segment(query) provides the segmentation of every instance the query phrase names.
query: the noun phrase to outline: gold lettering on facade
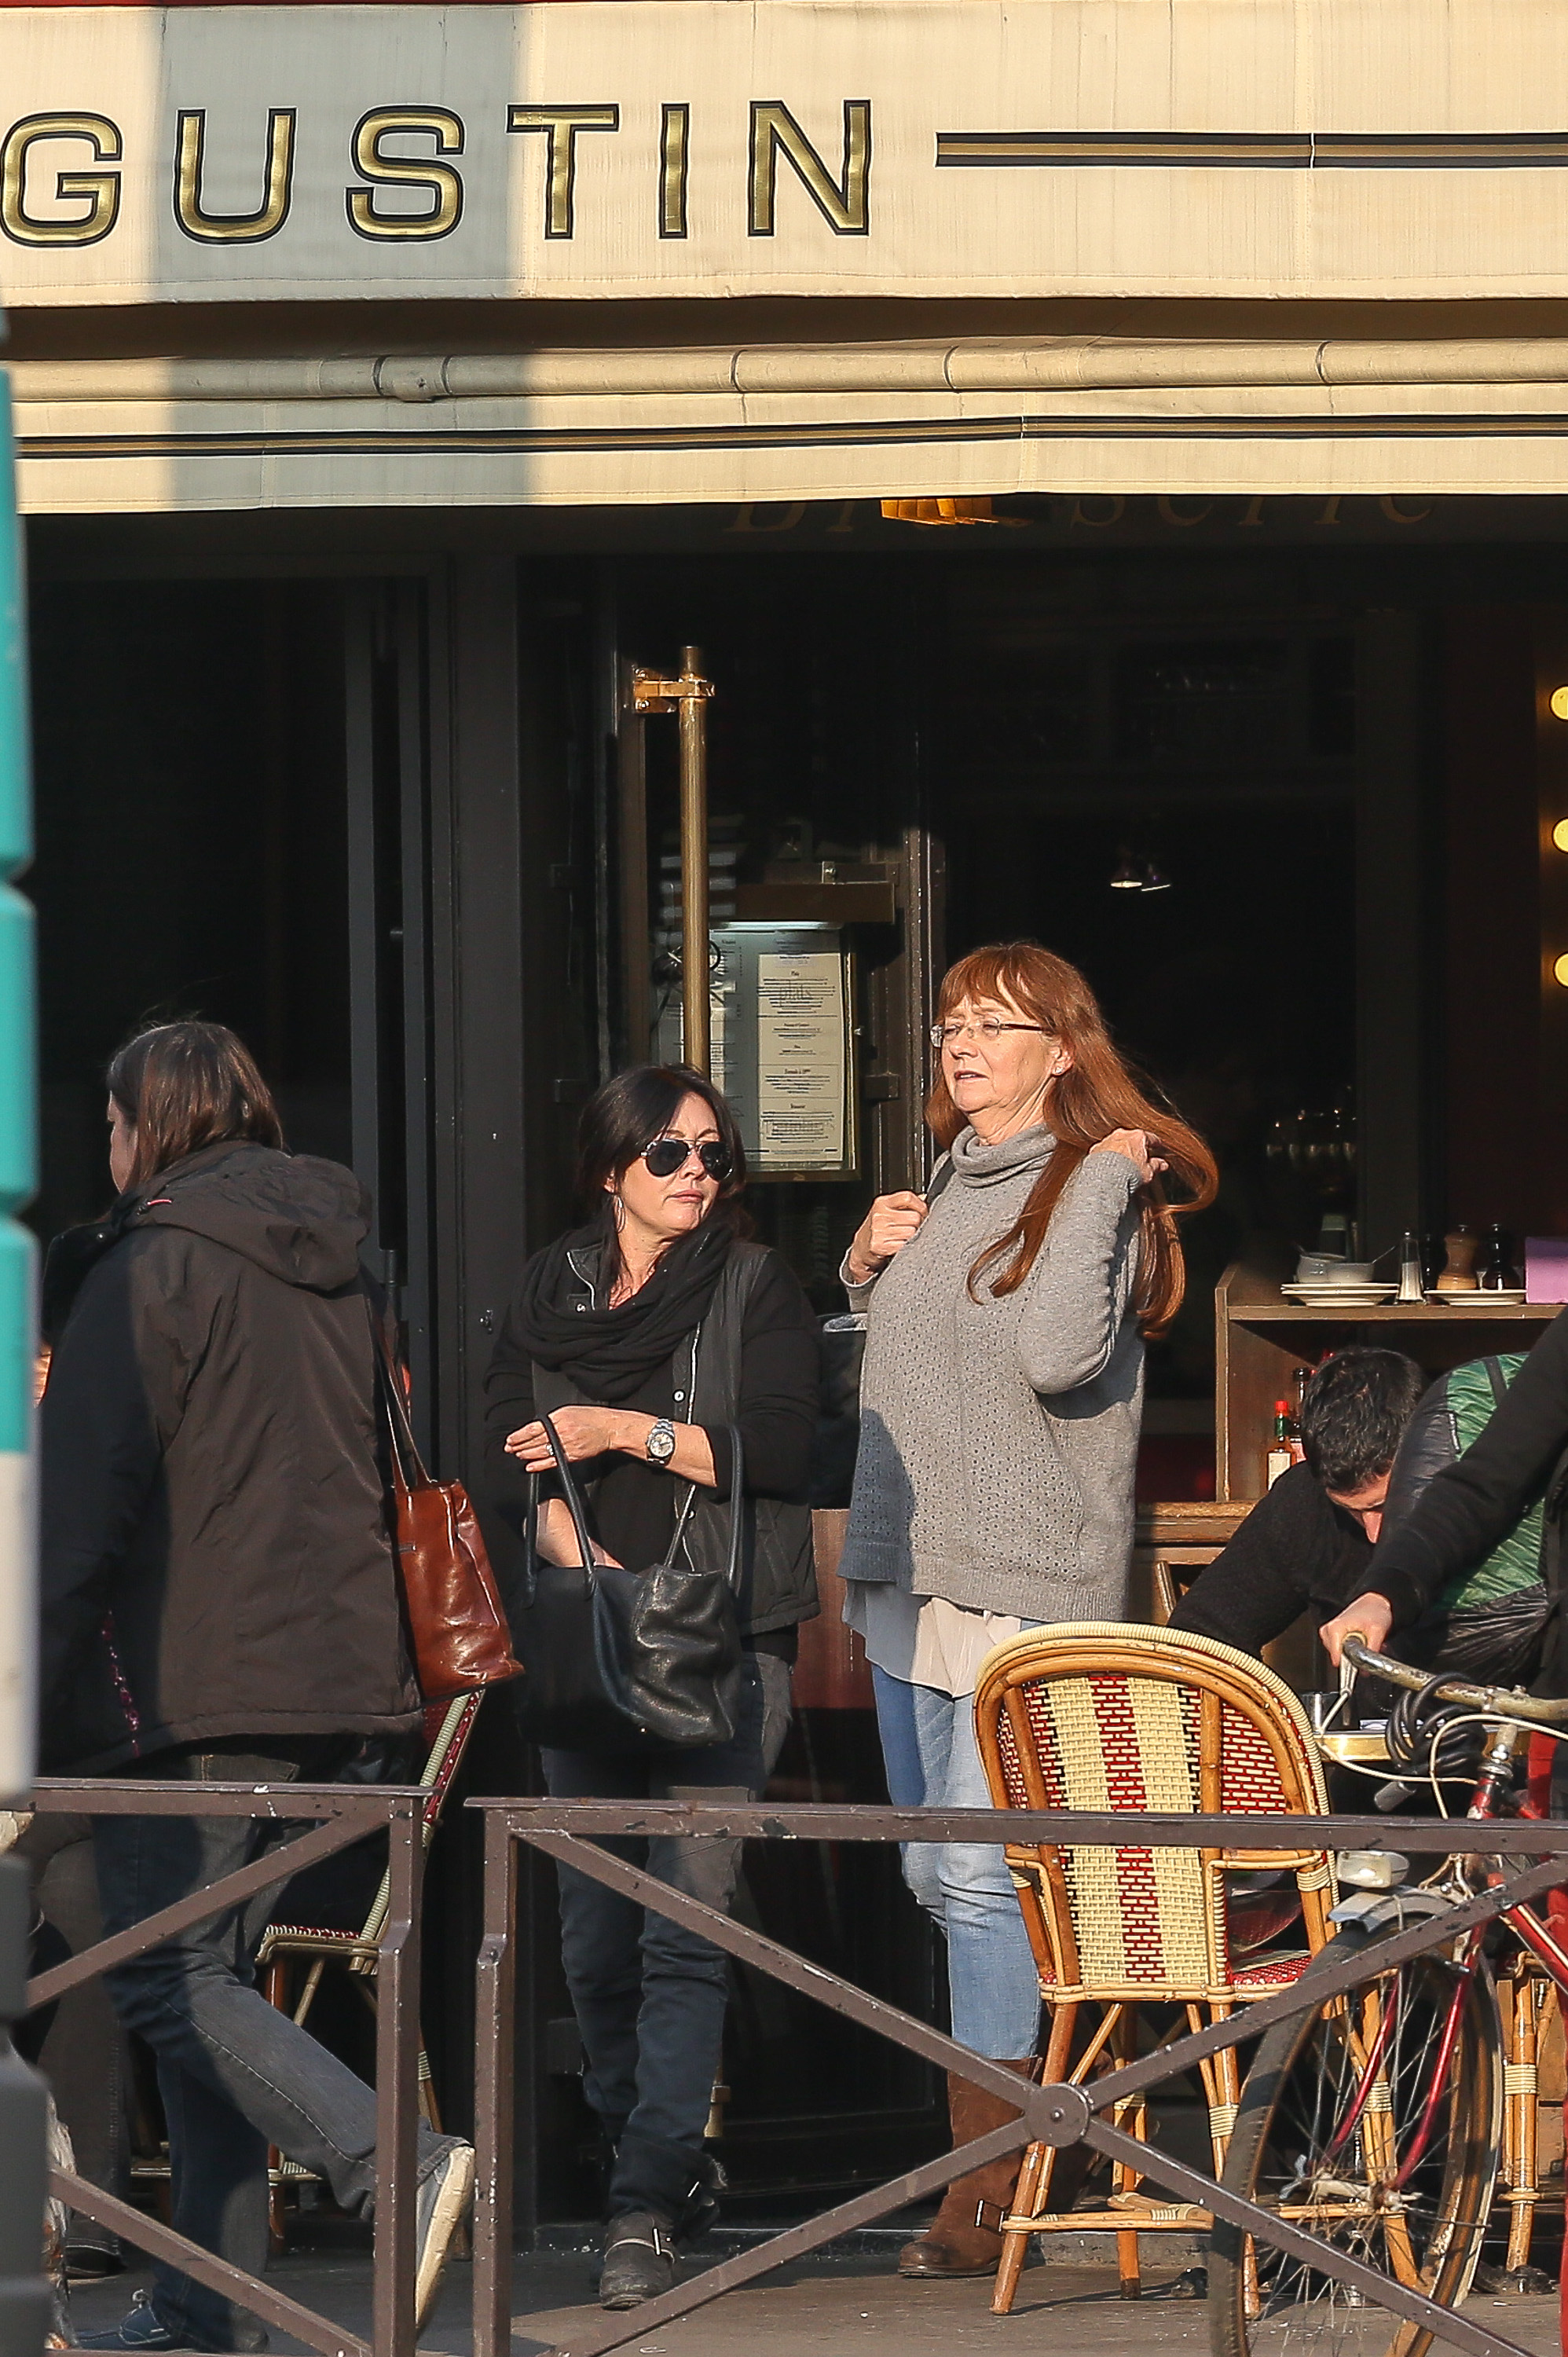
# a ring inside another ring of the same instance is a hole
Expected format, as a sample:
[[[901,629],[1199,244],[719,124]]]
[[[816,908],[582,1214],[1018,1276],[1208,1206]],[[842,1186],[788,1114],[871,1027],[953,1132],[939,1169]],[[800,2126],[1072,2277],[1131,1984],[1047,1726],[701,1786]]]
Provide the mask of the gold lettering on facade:
[[[211,214],[202,207],[207,110],[182,111],[178,113],[173,207],[178,227],[188,238],[209,243],[258,242],[277,233],[287,218],[291,199],[295,117],[295,108],[274,108],[269,111],[263,201],[255,211],[237,214]]]
[[[1125,511],[1126,501],[1122,495],[1104,495],[1104,504],[1110,512],[1093,515],[1089,511],[1090,502],[1083,498],[1075,498],[1069,520],[1069,528],[1081,525],[1091,528],[1107,528],[1120,522]]]
[[[1380,495],[1379,503],[1382,512],[1390,522],[1402,526],[1415,525],[1425,520],[1431,513],[1430,503],[1424,504],[1416,511],[1407,512],[1402,507],[1397,495]]]
[[[353,167],[371,187],[345,190],[349,226],[361,237],[381,242],[429,241],[449,235],[462,219],[463,186],[459,173],[452,166],[428,158],[385,155],[381,141],[396,134],[415,134],[431,139],[436,157],[464,153],[464,125],[456,114],[436,108],[388,106],[368,112],[357,125],[350,144]],[[376,209],[376,189],[392,187],[427,191],[433,200],[431,210],[415,215],[381,213]]]
[[[0,229],[16,242],[33,247],[82,246],[99,242],[113,229],[120,206],[121,179],[118,171],[56,170],[53,195],[57,201],[81,200],[88,206],[85,213],[62,219],[39,217],[27,211],[26,181],[29,151],[38,142],[66,139],[87,141],[96,162],[118,166],[123,155],[122,135],[113,121],[94,113],[62,113],[27,115],[12,125],[0,147]]]
[[[806,512],[806,501],[789,502],[760,502],[745,504],[737,510],[736,520],[726,530],[733,533],[775,533],[791,531],[799,525]],[[757,522],[758,514],[771,514],[778,509],[778,521]]]
[[[748,233],[753,237],[774,235],[779,157],[781,153],[836,235],[869,235],[869,177],[872,155],[871,103],[867,99],[844,101],[842,178],[836,181],[786,104],[781,102],[752,102],[748,198]]]
[[[1167,495],[1156,495],[1156,511],[1161,521],[1176,528],[1189,528],[1202,522],[1210,512],[1213,503],[1208,498],[1198,501],[1197,512],[1184,512],[1178,510],[1175,500]]]
[[[536,107],[514,105],[509,108],[508,133],[542,132],[547,135],[545,236],[549,240],[569,239],[574,235],[576,140],[579,132],[619,132],[619,105],[611,103],[596,106]]]
[[[1244,512],[1239,521],[1239,528],[1261,527],[1262,520],[1263,497],[1254,495],[1249,501]]]
[[[688,235],[687,206],[690,109],[686,102],[666,102],[661,109],[660,197],[660,234],[662,239],[683,239]]]
[[[1322,511],[1316,521],[1321,526],[1337,526],[1342,495],[1332,495],[1326,499]]]

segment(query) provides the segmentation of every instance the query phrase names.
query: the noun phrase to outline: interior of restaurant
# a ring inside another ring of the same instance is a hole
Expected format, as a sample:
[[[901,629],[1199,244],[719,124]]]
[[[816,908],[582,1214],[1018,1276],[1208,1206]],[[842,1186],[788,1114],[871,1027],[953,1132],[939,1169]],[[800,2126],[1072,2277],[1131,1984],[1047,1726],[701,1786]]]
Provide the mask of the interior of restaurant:
[[[39,854],[26,887],[39,909],[45,1233],[103,1206],[102,1063],[120,1036],[147,1016],[196,1011],[232,1023],[260,1050],[296,1146],[347,1158],[356,1151],[356,1056],[423,1053],[439,914],[417,875],[436,726],[358,697],[355,619],[371,613],[372,673],[410,601],[432,680],[442,570],[466,544],[515,555],[522,754],[548,835],[521,888],[536,1127],[556,1142],[530,1172],[518,1259],[564,1221],[572,1110],[680,996],[670,899],[679,845],[674,724],[628,718],[620,684],[627,665],[671,666],[693,644],[715,691],[708,719],[713,922],[814,926],[843,961],[847,1096],[835,1167],[757,1179],[752,1209],[828,1316],[843,1244],[876,1188],[920,1180],[923,1027],[943,963],[986,939],[1034,935],[1085,970],[1128,1051],[1217,1150],[1220,1199],[1187,1228],[1188,1303],[1152,1355],[1140,1495],[1197,1502],[1216,1496],[1214,1287],[1231,1263],[1273,1264],[1348,1220],[1367,1259],[1454,1226],[1568,1233],[1568,1107],[1559,1080],[1568,996],[1552,968],[1568,945],[1568,865],[1550,829],[1568,810],[1567,607],[1560,601],[1564,502],[1062,500],[999,501],[991,524],[940,530],[884,520],[875,505],[355,519],[54,521],[31,533]],[[769,1985],[739,1973],[726,2054],[723,2156],[737,2192],[764,2207],[875,2176],[942,2135],[924,2070]],[[743,1902],[860,1982],[918,2010],[937,2002],[940,1964],[888,1859],[801,1848],[748,1863]],[[809,1645],[780,1794],[875,1799],[880,1769],[865,1676],[825,1625]],[[540,2213],[581,2216],[593,2195],[574,2042],[542,1888],[534,1896]],[[475,1862],[456,1806],[433,1870],[442,1928],[430,1943],[432,2050],[444,2106],[460,2123]],[[378,957],[355,962],[350,909],[366,889],[355,813],[367,794],[401,826],[402,865],[371,881]],[[530,1773],[498,1723],[467,1772],[470,1791]],[[410,1284],[434,1233],[405,1209],[400,1238]],[[389,1147],[377,1177],[408,1205],[419,1192]]]

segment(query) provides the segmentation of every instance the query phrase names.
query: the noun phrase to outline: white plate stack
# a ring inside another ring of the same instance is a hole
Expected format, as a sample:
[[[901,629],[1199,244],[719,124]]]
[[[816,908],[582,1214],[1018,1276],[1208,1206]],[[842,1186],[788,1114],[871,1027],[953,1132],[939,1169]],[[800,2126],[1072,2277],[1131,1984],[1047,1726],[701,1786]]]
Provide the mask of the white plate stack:
[[[1396,1283],[1349,1282],[1326,1278],[1282,1285],[1282,1292],[1286,1298],[1305,1307],[1334,1311],[1362,1310],[1391,1302],[1399,1290]]]

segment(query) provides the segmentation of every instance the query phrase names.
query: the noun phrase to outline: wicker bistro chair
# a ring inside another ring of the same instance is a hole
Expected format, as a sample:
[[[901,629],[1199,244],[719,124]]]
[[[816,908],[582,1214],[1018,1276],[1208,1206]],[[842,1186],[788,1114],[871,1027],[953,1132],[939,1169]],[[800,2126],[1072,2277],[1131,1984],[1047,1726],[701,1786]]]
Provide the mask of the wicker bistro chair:
[[[1004,1808],[1223,1813],[1326,1813],[1325,1785],[1310,1727],[1292,1691],[1258,1661],[1205,1638],[1138,1625],[1086,1623],[1032,1630],[995,1649],[983,1663],[975,1700],[978,1738],[995,1805]],[[1006,1856],[1037,1964],[1048,2023],[1044,2075],[1079,2082],[1133,2054],[1139,2007],[1179,2006],[1195,2030],[1292,1983],[1328,1936],[1332,1871],[1326,1852],[1250,1852],[1240,1841],[1225,1850],[1007,1845]],[[1140,2173],[1116,2164],[1107,2209],[1047,2215],[1055,2153],[1038,2143],[1026,2150],[1004,2236],[993,2309],[1010,2312],[1031,2234],[1113,2229],[1123,2297],[1139,2296],[1139,2234],[1208,2228],[1209,2213],[1139,2196]],[[1240,2092],[1235,2050],[1226,2049],[1201,2063],[1216,2175],[1222,2169]],[[1115,2112],[1115,2124],[1142,2138],[1147,2122],[1141,2096]],[[1073,2061],[1086,2006],[1099,2015]]]
[[[269,1924],[258,1952],[257,1967],[267,2000],[304,2026],[329,1964],[347,1967],[373,2011],[376,2003],[374,1986],[390,1902],[390,1866],[383,1873],[360,1926],[354,1930],[277,1919]],[[427,1795],[423,1813],[424,1843],[427,1851],[467,1744],[483,1695],[475,1691],[427,1707],[424,1717],[425,1761],[419,1780]],[[313,2182],[313,2173],[274,2150],[270,2157],[273,2242],[281,2249],[284,2238],[283,2194],[287,2185]],[[432,2128],[440,2125],[427,2056],[422,2038],[418,2063],[421,2103]],[[287,1909],[295,1894],[285,1888],[279,1904]],[[295,1979],[302,1966],[306,1976],[296,1996]]]

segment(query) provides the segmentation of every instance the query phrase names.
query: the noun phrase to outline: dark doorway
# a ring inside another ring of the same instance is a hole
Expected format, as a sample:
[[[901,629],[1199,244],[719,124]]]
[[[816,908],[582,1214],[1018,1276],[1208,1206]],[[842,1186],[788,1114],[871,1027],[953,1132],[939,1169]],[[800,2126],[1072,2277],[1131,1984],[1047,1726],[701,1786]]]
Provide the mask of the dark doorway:
[[[293,1146],[349,1160],[349,988],[340,601],[334,587],[306,583],[128,582],[39,587],[32,603],[37,857],[25,887],[38,915],[42,1181],[34,1217],[44,1235],[100,1211],[107,1196],[102,1073],[112,1049],[140,1022],[194,1014],[228,1023],[250,1044],[275,1091]]]

